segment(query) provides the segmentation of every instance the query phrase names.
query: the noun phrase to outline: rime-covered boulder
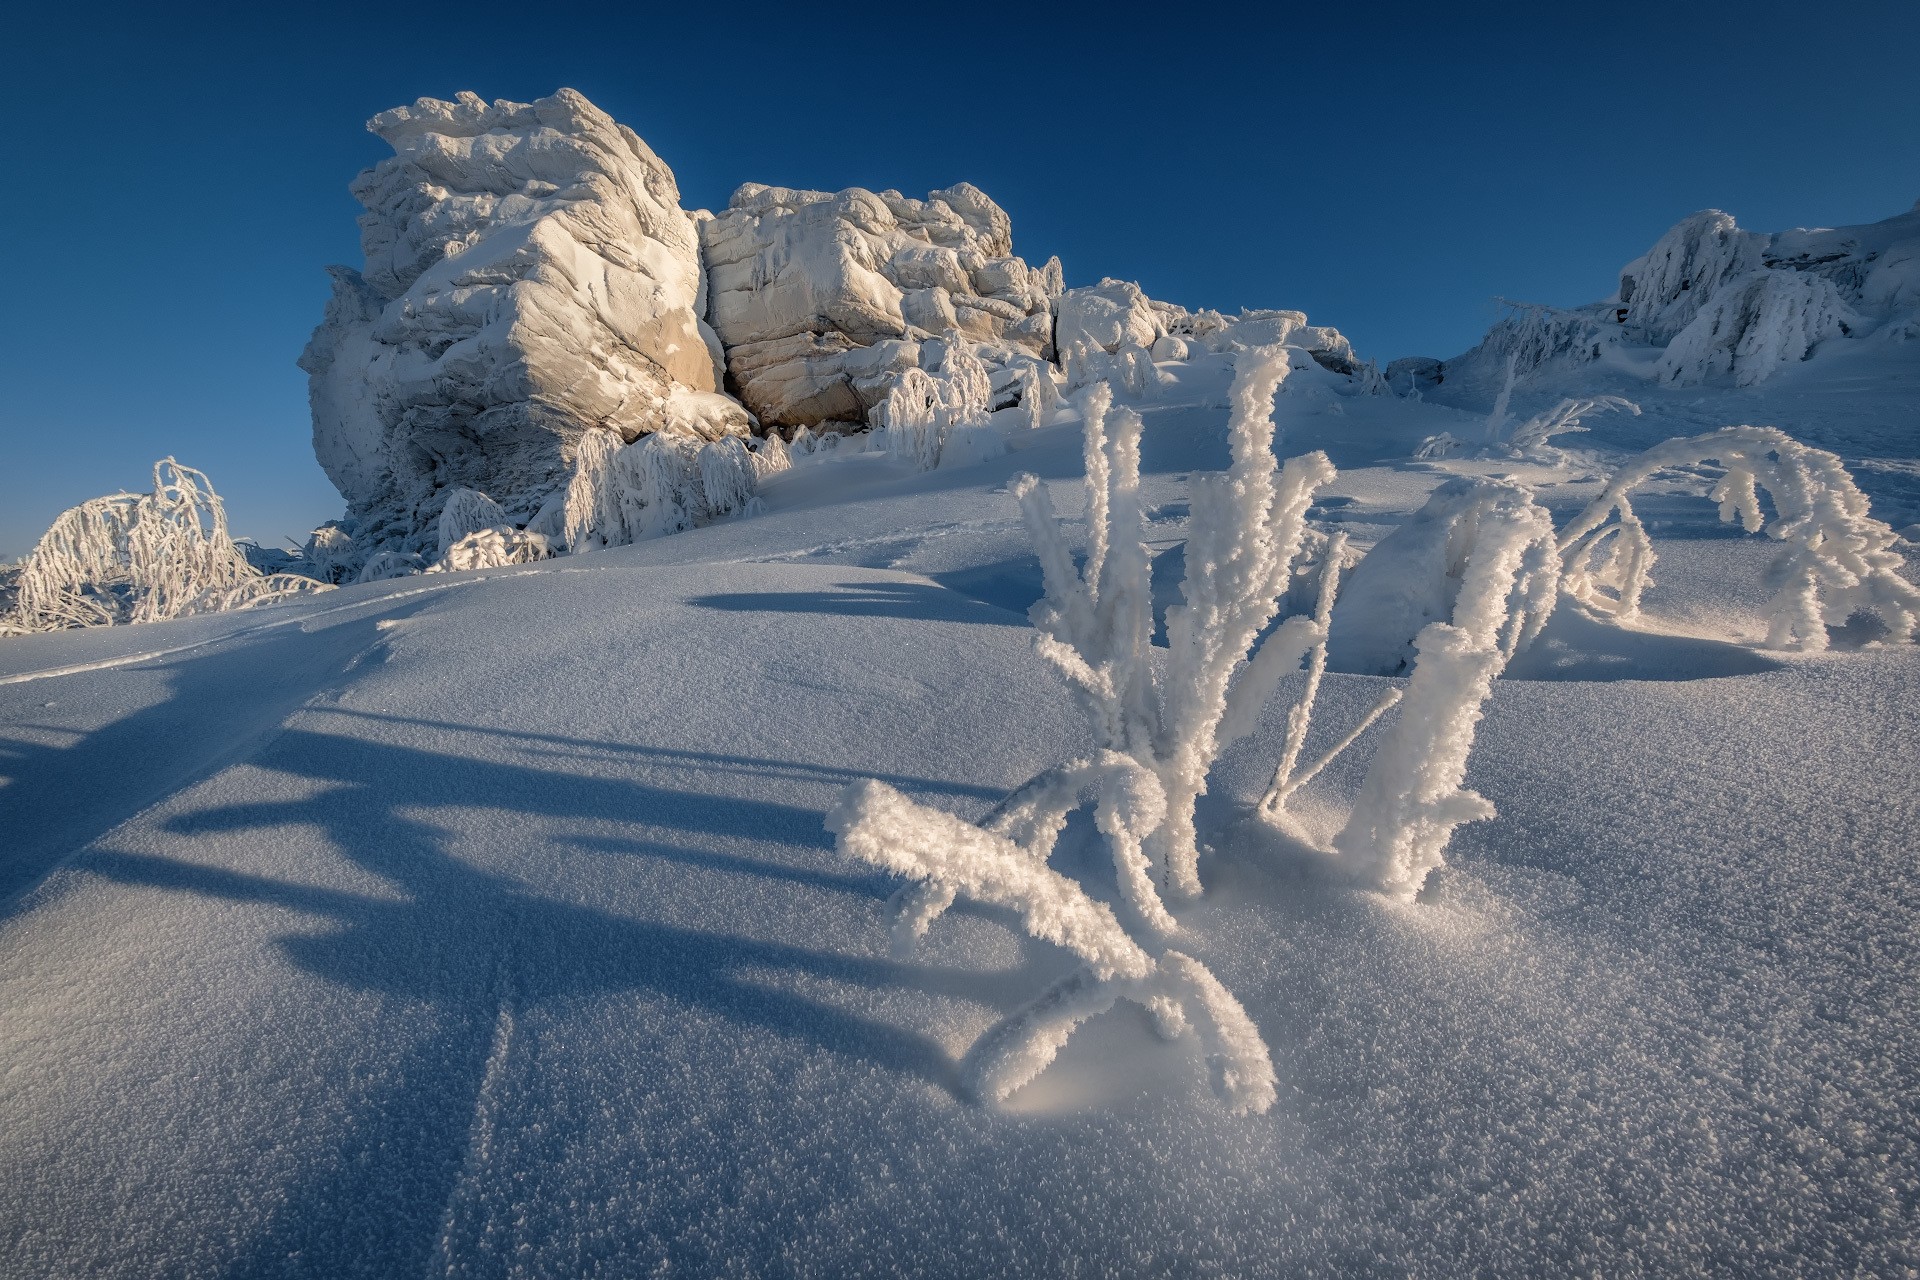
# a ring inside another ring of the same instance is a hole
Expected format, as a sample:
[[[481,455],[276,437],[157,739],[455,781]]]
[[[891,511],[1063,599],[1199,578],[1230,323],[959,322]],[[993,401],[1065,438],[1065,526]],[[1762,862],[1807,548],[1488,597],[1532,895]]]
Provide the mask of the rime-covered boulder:
[[[1004,211],[981,191],[965,182],[916,201],[891,190],[804,191],[748,183],[735,192],[728,209],[716,216],[697,215],[708,278],[708,317],[725,350],[727,371],[745,404],[770,425],[812,425],[827,421],[865,421],[906,369],[918,367],[920,342],[952,332],[998,351],[1044,356],[1052,352],[1052,300],[1062,291],[1057,259],[1036,270],[1012,253],[1011,223]]]
[[[360,175],[351,188],[362,206],[363,269],[333,268],[334,294],[300,364],[309,372],[316,455],[348,502],[362,549],[424,550],[446,494],[459,487],[486,493],[522,523],[567,479],[573,446],[588,427],[609,426],[628,439],[663,428],[710,439],[749,430],[749,415],[719,392],[720,345],[702,321],[704,283],[695,224],[681,208],[674,176],[641,139],[572,90],[527,104],[460,95],[455,103],[428,99],[379,114],[368,125],[396,154]]]

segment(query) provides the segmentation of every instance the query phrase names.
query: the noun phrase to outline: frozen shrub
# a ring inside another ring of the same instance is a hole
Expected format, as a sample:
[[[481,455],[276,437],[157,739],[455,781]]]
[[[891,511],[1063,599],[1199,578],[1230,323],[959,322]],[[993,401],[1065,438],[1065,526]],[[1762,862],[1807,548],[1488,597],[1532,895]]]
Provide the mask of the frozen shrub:
[[[422,572],[426,566],[424,560],[416,554],[393,550],[385,550],[372,555],[362,567],[355,579],[356,583],[366,583],[402,577]]]
[[[940,372],[936,375],[920,369],[908,369],[894,382],[884,406],[885,444],[888,454],[923,471],[940,466],[950,438],[965,438],[950,465],[997,455],[1006,451],[984,435],[993,431],[989,423],[993,392],[986,368],[963,338],[951,334],[945,341]]]
[[[543,535],[513,528],[509,525],[501,524],[471,532],[454,543],[438,561],[427,569],[428,573],[493,568],[530,563],[553,556],[557,548]]]
[[[301,553],[309,574],[321,582],[337,584],[353,577],[358,557],[358,547],[350,532],[337,521],[330,521],[313,530]]]
[[[1563,452],[1550,442],[1558,436],[1588,431],[1581,419],[1599,412],[1617,411],[1639,416],[1641,411],[1638,405],[1622,397],[1604,396],[1566,398],[1551,410],[1535,416],[1513,428],[1501,442],[1509,456],[1558,466],[1566,460]]]
[[[1631,491],[1658,472],[1717,463],[1725,472],[1711,491],[1724,521],[1739,520],[1749,533],[1762,531],[1787,545],[1778,569],[1784,584],[1768,606],[1770,648],[1820,650],[1828,646],[1827,626],[1844,624],[1855,612],[1877,616],[1893,641],[1910,639],[1920,624],[1920,592],[1897,574],[1905,559],[1894,547],[1898,535],[1869,514],[1869,503],[1835,454],[1805,446],[1773,427],[1736,426],[1697,436],[1668,440],[1634,459],[1613,476],[1603,492],[1559,534],[1565,591],[1583,606],[1626,623],[1636,618],[1655,558],[1651,538],[1631,507]],[[1758,500],[1762,490],[1771,498],[1775,517],[1767,522]]]
[[[503,508],[486,495],[467,488],[455,488],[450,491],[437,522],[438,558],[444,560],[452,547],[474,534],[497,526],[510,527],[510,522]]]
[[[586,430],[576,448],[575,468],[568,487],[564,509],[564,535],[567,548],[575,553],[629,541],[613,471],[615,458],[624,447],[619,433],[609,428],[597,427]]]
[[[1432,499],[1457,515],[1448,534],[1439,540],[1456,548],[1466,541],[1457,577],[1446,575],[1452,594],[1449,620],[1428,622],[1415,636],[1413,673],[1399,701],[1399,715],[1377,748],[1348,819],[1332,842],[1343,871],[1389,896],[1412,899],[1442,859],[1455,826],[1495,815],[1491,803],[1462,785],[1478,722],[1494,679],[1537,629],[1553,605],[1559,570],[1551,516],[1518,486],[1481,480]],[[1277,775],[1263,807],[1276,812],[1299,783],[1287,776],[1291,758]]]
[[[1018,911],[1028,931],[1079,955],[1083,967],[984,1034],[967,1057],[968,1077],[985,1097],[1002,1098],[1043,1070],[1078,1024],[1124,997],[1144,1005],[1165,1037],[1195,1031],[1214,1063],[1215,1083],[1235,1111],[1265,1111],[1276,1095],[1267,1047],[1242,1008],[1201,963],[1175,950],[1154,954],[1134,940],[1115,913],[1046,865],[1070,813],[1090,803],[1111,856],[1127,918],[1152,939],[1179,931],[1161,896],[1199,893],[1194,805],[1221,750],[1248,730],[1279,678],[1299,665],[1313,630],[1295,618],[1260,641],[1287,590],[1306,535],[1305,516],[1314,490],[1334,474],[1323,454],[1294,460],[1281,469],[1273,453],[1272,403],[1289,366],[1283,349],[1241,352],[1234,385],[1230,471],[1193,479],[1184,604],[1169,611],[1167,660],[1153,661],[1151,576],[1140,491],[1140,418],[1128,409],[1113,410],[1111,388],[1097,383],[1082,392],[1089,544],[1080,566],[1038,480],[1024,475],[1012,485],[1042,565],[1047,595],[1032,610],[1038,651],[1063,673],[1091,721],[1100,748],[1093,756],[1049,770],[1016,791],[980,826],[916,803],[878,782],[858,783],[828,818],[842,850],[914,880],[896,899],[894,945],[906,950],[962,893]]]
[[[657,431],[625,446],[611,429],[592,428],[582,436],[565,501],[566,548],[575,552],[625,544],[684,531],[728,515],[754,512],[759,479],[792,465],[786,444],[763,442],[757,454],[735,435],[708,442],[672,431]]]
[[[703,495],[708,519],[740,513],[753,498],[758,478],[753,455],[738,436],[728,436],[700,447],[697,457]]]
[[[156,463],[151,494],[123,493],[91,500],[61,514],[21,565],[6,629],[15,633],[162,620],[247,607],[329,586],[307,576],[259,573],[229,536],[223,503],[203,473],[168,458]]]

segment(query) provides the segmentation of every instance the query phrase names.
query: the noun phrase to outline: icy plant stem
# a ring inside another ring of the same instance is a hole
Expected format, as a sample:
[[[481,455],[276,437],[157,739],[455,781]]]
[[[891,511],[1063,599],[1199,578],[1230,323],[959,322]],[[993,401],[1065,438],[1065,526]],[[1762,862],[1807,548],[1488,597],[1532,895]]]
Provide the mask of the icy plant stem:
[[[1387,690],[1356,726],[1305,769],[1295,775],[1290,773],[1283,779],[1279,773],[1258,807],[1264,812],[1275,813],[1282,811],[1288,799],[1311,781],[1380,719],[1388,711],[1400,703],[1404,692],[1396,687]]]
[[[1345,532],[1332,534],[1327,547],[1313,620],[1315,639],[1308,658],[1308,677],[1300,697],[1288,712],[1287,731],[1280,762],[1262,808],[1277,808],[1295,788],[1290,782],[1304,744],[1326,664],[1328,632],[1347,540]]]

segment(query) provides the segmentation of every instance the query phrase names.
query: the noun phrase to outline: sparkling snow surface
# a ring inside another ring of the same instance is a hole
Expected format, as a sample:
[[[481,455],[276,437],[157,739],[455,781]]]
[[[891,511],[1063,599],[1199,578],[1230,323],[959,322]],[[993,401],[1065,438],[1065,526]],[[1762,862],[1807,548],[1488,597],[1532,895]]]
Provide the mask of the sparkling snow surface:
[[[1810,658],[1756,652],[1770,545],[1728,534],[1683,486],[1640,500],[1660,553],[1646,631],[1617,631],[1563,611],[1495,689],[1466,778],[1500,816],[1462,829],[1423,901],[1410,907],[1317,883],[1233,823],[1264,788],[1281,740],[1283,700],[1224,762],[1202,812],[1208,899],[1182,914],[1183,941],[1244,1002],[1272,1049],[1281,1099],[1265,1117],[1232,1117],[1207,1091],[1192,1040],[1162,1044],[1127,1005],[1090,1024],[1041,1078],[997,1109],[956,1097],[954,1063],[976,1034],[1071,965],[987,910],[956,908],[910,963],[888,958],[884,901],[895,883],[833,854],[820,818],[849,781],[872,776],[969,816],[1087,743],[1067,694],[1032,652],[1023,613],[1040,586],[1005,480],[1032,469],[1076,512],[1077,426],[1064,418],[982,465],[915,475],[877,455],[800,465],[767,486],[768,515],[534,566],[376,583],[253,613],[5,642],[0,661],[0,1275],[825,1275],[1895,1273],[1920,1265],[1920,1094],[1913,836],[1920,828],[1919,650],[1845,647]],[[1736,421],[1771,422],[1844,454],[1897,527],[1920,517],[1914,356],[1892,350],[1815,361],[1742,392],[1639,393],[1647,417],[1602,421],[1579,445],[1618,449]],[[1327,447],[1343,473],[1314,515],[1372,543],[1468,463],[1399,463],[1425,435],[1476,430],[1476,415],[1388,398],[1339,399],[1300,376],[1280,399],[1284,452]],[[1177,563],[1189,470],[1224,466],[1223,409],[1145,406],[1153,549]],[[1380,678],[1329,674],[1314,739],[1329,742],[1376,700]],[[1596,490],[1597,470],[1515,468],[1563,520]],[[1365,740],[1302,793],[1304,820],[1349,798],[1365,767]],[[1111,894],[1083,820],[1058,862]],[[1167,395],[1221,402],[1198,375]]]

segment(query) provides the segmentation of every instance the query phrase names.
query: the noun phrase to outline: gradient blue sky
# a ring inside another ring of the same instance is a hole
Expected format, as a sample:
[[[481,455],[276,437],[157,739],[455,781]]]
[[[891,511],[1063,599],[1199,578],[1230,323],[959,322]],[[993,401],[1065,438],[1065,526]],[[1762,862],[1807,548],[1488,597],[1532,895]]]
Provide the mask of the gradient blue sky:
[[[13,177],[0,216],[11,283],[0,316],[0,556],[23,554],[60,508],[144,480],[151,460],[170,452],[213,473],[243,534],[301,535],[342,505],[312,459],[303,374],[293,365],[327,295],[323,264],[360,261],[348,179],[386,151],[361,125],[372,112],[424,95],[532,98],[569,84],[639,132],[676,171],[687,206],[721,207],[739,182],[924,191],[965,178],[985,188],[1013,215],[1017,253],[1063,256],[1070,284],[1116,275],[1189,307],[1290,306],[1348,333],[1365,356],[1456,355],[1486,327],[1495,294],[1569,305],[1609,293],[1616,270],[1687,212],[1717,205],[1756,229],[1871,221],[1907,209],[1920,194],[1920,3],[1639,3],[1190,5],[792,4],[96,6],[25,1],[0,40]]]

